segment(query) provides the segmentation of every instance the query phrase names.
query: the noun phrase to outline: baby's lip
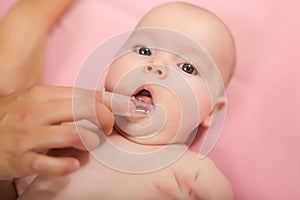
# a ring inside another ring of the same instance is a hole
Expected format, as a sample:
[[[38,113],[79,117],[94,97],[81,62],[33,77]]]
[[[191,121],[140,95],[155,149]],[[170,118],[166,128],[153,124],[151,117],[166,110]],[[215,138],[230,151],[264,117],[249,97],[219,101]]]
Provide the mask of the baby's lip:
[[[144,102],[149,103],[153,105],[153,94],[152,89],[150,85],[144,85],[140,87],[133,93],[132,97],[134,97],[136,99],[140,100]]]

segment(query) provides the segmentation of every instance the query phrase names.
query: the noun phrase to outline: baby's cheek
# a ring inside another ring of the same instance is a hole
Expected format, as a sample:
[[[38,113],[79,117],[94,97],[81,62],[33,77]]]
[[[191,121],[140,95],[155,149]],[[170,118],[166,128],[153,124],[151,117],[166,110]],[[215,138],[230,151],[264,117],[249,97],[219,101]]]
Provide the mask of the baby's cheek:
[[[117,81],[118,77],[117,73],[115,72],[114,68],[110,67],[110,68],[107,74],[105,82],[105,89],[108,91],[113,91]]]
[[[177,98],[174,94],[170,93],[164,93],[164,98],[160,101],[163,107],[166,114],[166,118],[168,122],[169,121],[173,123],[179,123],[181,119],[182,111],[183,106],[181,104],[180,99]]]
[[[203,87],[203,85],[199,87],[199,91],[198,89],[195,93],[197,99],[198,109],[198,113],[200,116],[200,121],[202,121],[205,117],[209,115],[212,109],[212,104],[211,93],[210,95],[209,91],[205,85]]]

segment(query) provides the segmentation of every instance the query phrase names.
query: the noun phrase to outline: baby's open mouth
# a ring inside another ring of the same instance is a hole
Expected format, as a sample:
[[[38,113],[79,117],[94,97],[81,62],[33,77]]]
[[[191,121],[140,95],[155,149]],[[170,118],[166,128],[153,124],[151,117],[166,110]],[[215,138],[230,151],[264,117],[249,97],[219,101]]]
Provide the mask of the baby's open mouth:
[[[151,113],[153,109],[153,102],[152,95],[150,91],[144,87],[143,88],[139,88],[132,96],[132,101],[135,105],[136,107],[135,109],[136,113],[141,114],[142,116],[151,114]]]
[[[141,101],[152,104],[153,106],[152,96],[150,91],[146,89],[140,89],[142,90],[138,90],[134,95],[131,96],[140,101]]]

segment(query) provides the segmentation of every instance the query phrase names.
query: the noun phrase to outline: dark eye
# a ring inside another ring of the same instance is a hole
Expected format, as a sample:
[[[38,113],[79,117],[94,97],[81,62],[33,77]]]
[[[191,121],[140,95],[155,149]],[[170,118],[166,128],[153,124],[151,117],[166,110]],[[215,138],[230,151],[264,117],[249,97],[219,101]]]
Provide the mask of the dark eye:
[[[196,69],[195,68],[192,64],[186,63],[179,63],[178,66],[179,67],[185,72],[189,74],[195,74],[196,73]]]
[[[136,52],[141,55],[148,56],[152,55],[151,50],[148,48],[144,46],[139,46],[137,47],[136,48]]]

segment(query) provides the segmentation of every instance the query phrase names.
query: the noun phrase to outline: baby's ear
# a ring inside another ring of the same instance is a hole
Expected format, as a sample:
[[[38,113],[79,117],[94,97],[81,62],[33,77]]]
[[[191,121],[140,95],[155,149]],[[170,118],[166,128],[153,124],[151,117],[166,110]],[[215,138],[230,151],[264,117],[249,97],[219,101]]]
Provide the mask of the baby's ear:
[[[221,98],[220,96],[216,103],[213,109],[209,115],[205,118],[204,119],[201,123],[201,126],[205,128],[207,128],[211,126],[213,118],[218,114],[220,110],[224,109],[226,104],[226,99],[223,95]]]

